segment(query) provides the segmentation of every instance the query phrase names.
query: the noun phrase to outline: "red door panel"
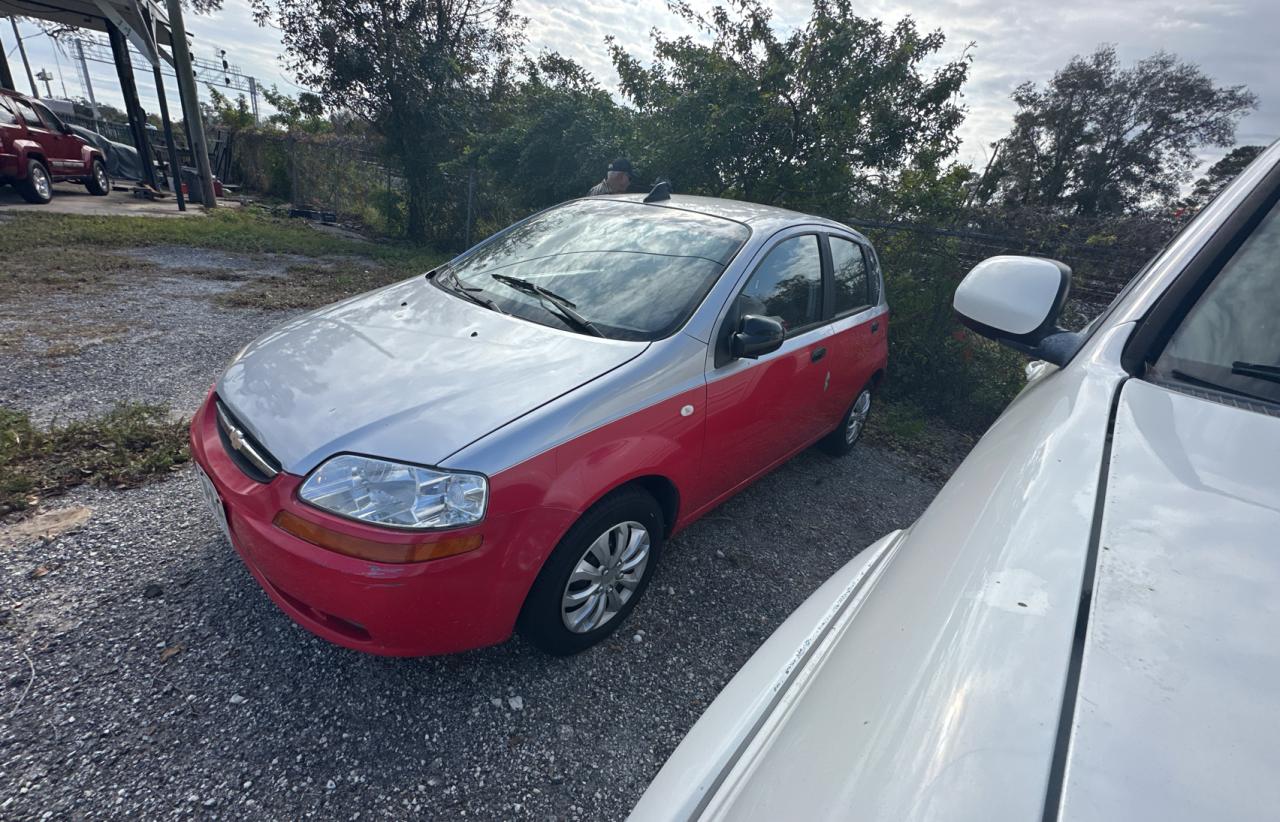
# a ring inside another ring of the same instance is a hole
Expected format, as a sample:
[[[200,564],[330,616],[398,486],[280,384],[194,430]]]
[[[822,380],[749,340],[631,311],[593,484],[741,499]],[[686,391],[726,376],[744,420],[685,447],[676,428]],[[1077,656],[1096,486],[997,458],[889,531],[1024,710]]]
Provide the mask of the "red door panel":
[[[833,324],[831,346],[832,351],[830,367],[831,373],[830,385],[827,394],[827,416],[829,430],[835,426],[861,390],[884,363],[884,342],[887,338],[887,314],[879,306],[837,321]]]
[[[757,360],[736,360],[708,374],[705,458],[699,505],[706,505],[741,487],[778,462],[808,444],[820,433],[822,398],[829,354],[815,362],[812,358],[815,350],[829,346],[829,328],[821,327],[786,341],[781,349]]]

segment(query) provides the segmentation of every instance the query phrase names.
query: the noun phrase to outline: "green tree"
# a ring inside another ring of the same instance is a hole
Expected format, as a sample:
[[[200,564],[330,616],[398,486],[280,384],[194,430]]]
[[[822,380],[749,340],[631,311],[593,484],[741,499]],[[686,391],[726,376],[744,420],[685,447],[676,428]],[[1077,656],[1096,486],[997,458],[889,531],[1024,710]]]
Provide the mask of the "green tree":
[[[1219,87],[1197,66],[1162,51],[1127,68],[1121,68],[1113,46],[1102,46],[1089,57],[1076,56],[1042,88],[1028,82],[1018,87],[1012,97],[1018,107],[1010,134],[998,144],[999,155],[979,189],[984,198],[996,197],[1005,202],[1068,211],[1088,216],[1124,213],[1175,196],[1198,164],[1197,150],[1205,146],[1231,146],[1238,120],[1256,105],[1256,97],[1243,86]]]
[[[289,133],[302,132],[312,134],[318,134],[333,131],[333,124],[326,115],[324,104],[320,96],[312,92],[300,92],[296,98],[279,91],[274,85],[268,89],[264,87],[263,94],[266,102],[276,109],[276,113],[266,118],[269,125]]]
[[[404,172],[408,190],[407,233],[415,239],[441,241],[452,239],[459,211],[440,164],[459,156],[468,133],[484,114],[488,88],[504,71],[522,42],[522,20],[513,13],[510,0],[251,0],[259,24],[272,23],[280,28],[289,66],[303,84],[317,90],[326,106],[349,111],[368,121],[384,139],[386,148]]]
[[[234,101],[212,86],[206,86],[210,96],[210,103],[201,103],[202,116],[207,126],[223,128],[233,132],[253,128],[256,124],[253,113],[247,100],[242,93]]]
[[[589,73],[573,61],[554,52],[524,61],[516,78],[493,91],[491,128],[473,137],[462,165],[478,167],[498,178],[516,210],[527,212],[584,194],[589,187],[599,181],[609,160],[627,152],[633,125],[633,113],[617,104]]]
[[[856,16],[851,0],[816,0],[808,23],[784,38],[772,28],[770,11],[757,0],[735,0],[730,7],[716,7],[706,16],[697,14],[682,0],[671,0],[671,9],[710,35],[711,43],[654,34],[655,63],[646,67],[614,42],[610,46],[622,93],[641,115],[638,151],[651,174],[670,178],[677,189],[838,213],[920,156],[946,157],[959,146],[955,132],[965,113],[957,98],[969,68],[969,57],[943,63],[937,56],[946,41],[941,32],[921,33],[909,16],[888,29],[882,22]]]
[[[1206,204],[1223,188],[1229,183],[1265,149],[1265,146],[1247,145],[1234,148],[1211,166],[1201,178],[1197,180],[1184,204],[1190,207],[1199,208]]]

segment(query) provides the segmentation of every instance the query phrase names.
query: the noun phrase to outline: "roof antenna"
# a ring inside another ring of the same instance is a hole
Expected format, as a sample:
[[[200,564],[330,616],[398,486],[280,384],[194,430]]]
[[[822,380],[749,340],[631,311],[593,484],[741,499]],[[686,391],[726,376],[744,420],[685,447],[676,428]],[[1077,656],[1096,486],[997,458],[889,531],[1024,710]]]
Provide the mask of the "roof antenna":
[[[651,191],[643,200],[644,203],[649,203],[669,200],[671,195],[671,185],[669,181],[663,180],[655,184]]]

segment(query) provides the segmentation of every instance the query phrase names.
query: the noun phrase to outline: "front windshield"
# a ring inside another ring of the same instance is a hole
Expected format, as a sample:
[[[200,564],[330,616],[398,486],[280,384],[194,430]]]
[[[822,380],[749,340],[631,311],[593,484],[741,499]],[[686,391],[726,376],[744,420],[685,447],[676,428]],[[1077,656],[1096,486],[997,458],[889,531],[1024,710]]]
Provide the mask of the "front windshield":
[[[540,214],[489,243],[436,277],[442,287],[456,286],[491,303],[496,309],[547,325],[626,340],[653,340],[669,335],[684,322],[750,235],[745,225],[719,217],[626,201],[594,199],[573,202]]]

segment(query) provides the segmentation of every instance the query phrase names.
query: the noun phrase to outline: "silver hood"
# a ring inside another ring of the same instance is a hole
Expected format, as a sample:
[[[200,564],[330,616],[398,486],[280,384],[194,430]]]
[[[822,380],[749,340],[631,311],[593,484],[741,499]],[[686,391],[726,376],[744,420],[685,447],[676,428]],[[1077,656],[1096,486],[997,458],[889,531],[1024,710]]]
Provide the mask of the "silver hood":
[[[507,423],[642,354],[649,343],[606,340],[551,328],[491,311],[448,293],[419,277],[324,308],[283,325],[251,344],[223,375],[216,388],[220,398],[288,473],[305,474],[335,452],[352,452],[431,465]]]

